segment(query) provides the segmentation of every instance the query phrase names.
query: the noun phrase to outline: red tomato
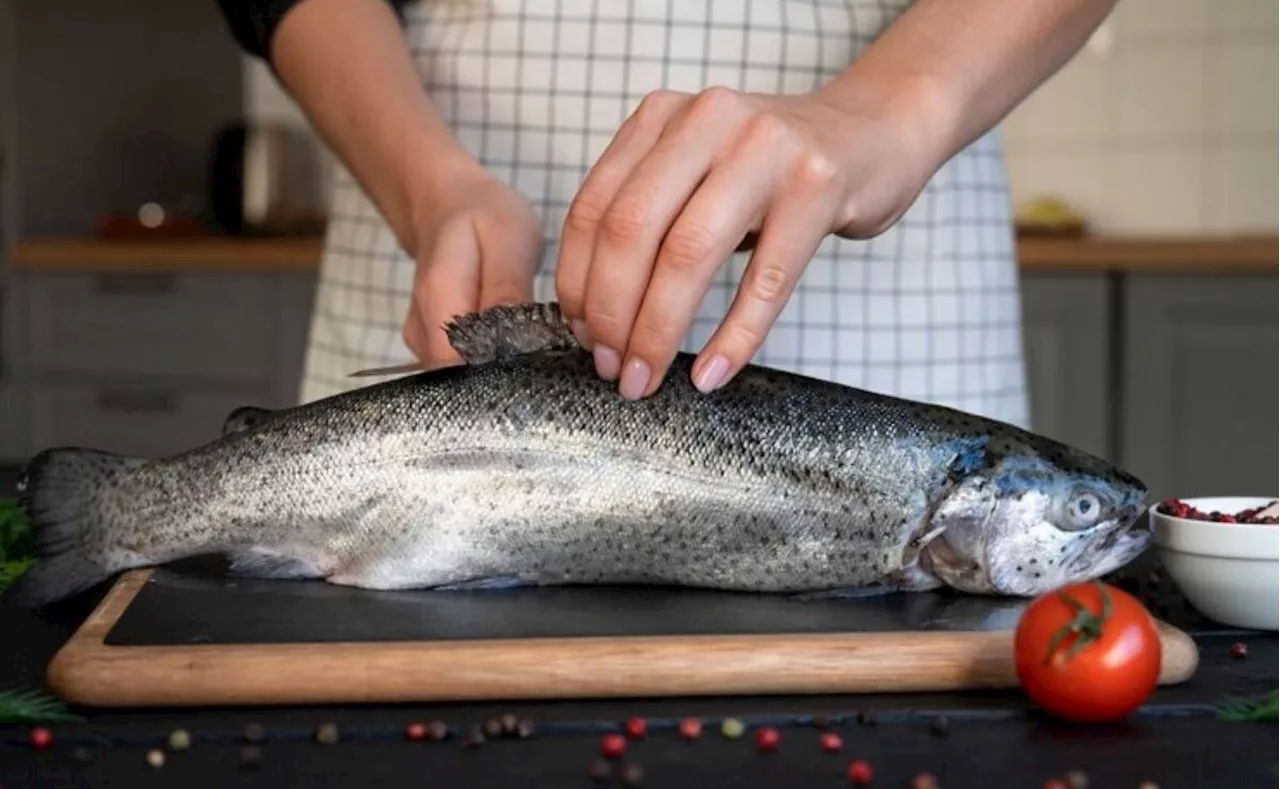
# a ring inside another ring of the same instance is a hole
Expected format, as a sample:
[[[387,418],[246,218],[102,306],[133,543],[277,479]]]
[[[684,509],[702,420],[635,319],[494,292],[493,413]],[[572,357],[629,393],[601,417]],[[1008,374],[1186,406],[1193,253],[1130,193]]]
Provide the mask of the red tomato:
[[[1097,581],[1070,585],[1035,598],[1021,616],[1015,634],[1014,655],[1018,679],[1031,700],[1058,717],[1083,722],[1119,720],[1142,704],[1156,687],[1161,663],[1161,645],[1153,617],[1137,599],[1121,590]]]

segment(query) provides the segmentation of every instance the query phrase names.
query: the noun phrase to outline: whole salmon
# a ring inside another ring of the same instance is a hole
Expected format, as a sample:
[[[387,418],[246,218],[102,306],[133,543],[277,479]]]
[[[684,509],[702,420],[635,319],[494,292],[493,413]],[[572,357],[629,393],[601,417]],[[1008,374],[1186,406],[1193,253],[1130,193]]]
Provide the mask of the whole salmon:
[[[222,438],[175,456],[148,461],[77,448],[48,449],[29,462],[23,491],[38,538],[38,561],[11,592],[19,602],[38,606],[77,593],[123,570],[214,552],[230,554],[233,572],[259,577],[310,578],[371,589],[464,589],[526,584],[661,584],[748,591],[859,594],[860,590],[924,590],[946,585],[968,593],[1030,596],[1069,582],[1098,577],[1132,560],[1148,545],[1149,531],[1136,525],[1147,494],[1140,480],[1102,460],[1016,427],[956,411],[751,365],[715,394],[701,394],[690,383],[692,356],[681,353],[656,395],[629,402],[595,374],[590,354],[578,346],[554,303],[494,307],[453,321],[447,331],[464,364],[402,377],[277,412],[237,410]]]

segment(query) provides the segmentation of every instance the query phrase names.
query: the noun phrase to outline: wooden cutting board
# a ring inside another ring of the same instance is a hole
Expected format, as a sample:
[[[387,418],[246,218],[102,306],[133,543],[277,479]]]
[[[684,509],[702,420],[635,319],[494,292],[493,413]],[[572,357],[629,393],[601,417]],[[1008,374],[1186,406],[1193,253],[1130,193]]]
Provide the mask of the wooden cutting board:
[[[146,569],[123,574],[89,618],[50,663],[50,689],[69,702],[94,706],[258,705],[554,698],[913,692],[1018,687],[1012,659],[1013,628],[1026,601],[975,597],[945,592],[889,595],[857,600],[804,600],[792,597],[649,588],[573,588],[472,592],[372,592],[312,582],[235,579],[204,570]],[[1199,664],[1196,643],[1185,633],[1160,621],[1163,650],[1161,685],[1190,679]]]

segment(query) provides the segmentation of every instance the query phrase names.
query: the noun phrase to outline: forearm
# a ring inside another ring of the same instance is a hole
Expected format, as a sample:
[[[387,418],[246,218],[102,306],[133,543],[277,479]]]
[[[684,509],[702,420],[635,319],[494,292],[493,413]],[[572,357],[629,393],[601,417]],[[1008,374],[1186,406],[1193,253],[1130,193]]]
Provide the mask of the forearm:
[[[302,0],[283,17],[271,40],[269,57],[282,82],[322,138],[350,170],[376,204],[407,251],[416,254],[413,228],[416,220],[460,174],[478,171],[480,167],[457,141],[435,111],[420,84],[394,12],[384,0]]]
[[[924,153],[937,167],[993,126],[1072,57],[1112,10],[1116,0],[1025,0],[1011,3],[1004,0],[921,0],[905,12],[872,46],[823,92],[835,102],[879,102],[903,112]]]

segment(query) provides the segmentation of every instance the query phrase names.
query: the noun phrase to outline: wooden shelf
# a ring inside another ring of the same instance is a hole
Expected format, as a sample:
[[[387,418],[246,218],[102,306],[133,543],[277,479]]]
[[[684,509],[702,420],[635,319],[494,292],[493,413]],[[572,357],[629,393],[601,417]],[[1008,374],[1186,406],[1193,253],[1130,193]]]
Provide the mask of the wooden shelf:
[[[184,271],[279,272],[315,271],[323,249],[323,238],[230,239],[197,237],[153,240],[59,239],[32,239],[17,243],[8,258],[11,265],[28,270],[132,271],[180,270]],[[1076,238],[1021,237],[1017,242],[1020,266],[1027,271],[1179,271],[1205,273],[1228,272],[1277,272],[1277,236],[1250,236],[1217,238],[1192,237]]]

